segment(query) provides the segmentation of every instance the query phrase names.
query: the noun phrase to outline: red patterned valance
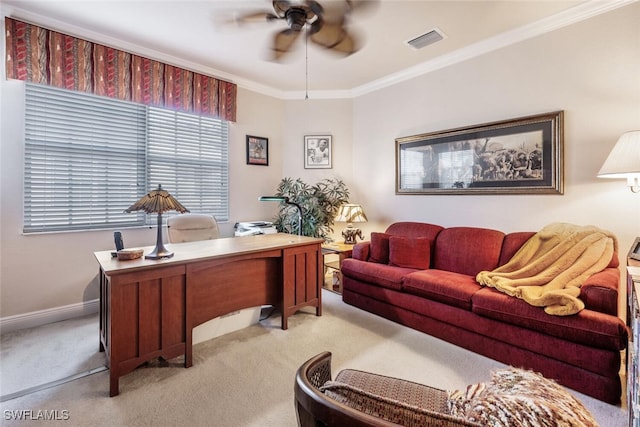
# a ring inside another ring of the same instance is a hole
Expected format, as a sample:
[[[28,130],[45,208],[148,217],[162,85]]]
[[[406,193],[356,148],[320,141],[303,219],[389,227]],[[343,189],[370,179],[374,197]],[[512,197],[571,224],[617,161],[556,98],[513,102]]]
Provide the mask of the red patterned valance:
[[[6,17],[5,21],[6,39],[6,77],[135,102],[217,117],[229,121],[236,121],[236,98],[237,86],[234,84],[95,43],[90,42]]]

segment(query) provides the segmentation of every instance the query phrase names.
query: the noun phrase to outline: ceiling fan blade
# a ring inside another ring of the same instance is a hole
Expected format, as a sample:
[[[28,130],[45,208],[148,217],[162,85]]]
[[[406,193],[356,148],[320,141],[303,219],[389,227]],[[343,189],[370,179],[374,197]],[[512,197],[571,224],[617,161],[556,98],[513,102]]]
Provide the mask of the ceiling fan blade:
[[[272,58],[277,61],[281,59],[290,49],[294,42],[299,38],[300,32],[289,29],[286,29],[275,34],[272,50]]]
[[[365,12],[370,12],[376,10],[379,5],[379,0],[345,0],[349,7],[351,11],[358,12],[358,13]]]
[[[318,31],[311,34],[310,38],[312,42],[325,48],[330,50],[348,55],[355,53],[360,48],[358,40],[351,34],[346,29],[342,24],[325,23],[323,23]]]
[[[235,22],[240,24],[247,23],[257,23],[269,21],[276,19],[280,19],[272,13],[268,12],[257,12],[244,15],[235,17]]]
[[[322,15],[324,11],[322,5],[320,5],[317,1],[313,0],[307,0],[307,5],[312,12],[316,15],[318,16]]]
[[[284,18],[286,13],[288,9],[292,7],[292,6],[297,3],[289,0],[273,0],[272,2],[273,8],[277,17],[282,18]]]

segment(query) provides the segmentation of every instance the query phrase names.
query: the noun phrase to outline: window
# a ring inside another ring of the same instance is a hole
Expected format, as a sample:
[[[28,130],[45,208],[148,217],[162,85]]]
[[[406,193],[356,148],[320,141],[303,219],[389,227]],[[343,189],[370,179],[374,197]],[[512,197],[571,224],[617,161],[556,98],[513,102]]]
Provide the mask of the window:
[[[27,83],[26,96],[24,207],[24,233],[126,227],[156,223],[156,216],[142,213],[123,213],[125,209],[159,184],[191,211],[213,214],[220,221],[228,220],[228,123],[222,120],[152,107],[87,94]]]

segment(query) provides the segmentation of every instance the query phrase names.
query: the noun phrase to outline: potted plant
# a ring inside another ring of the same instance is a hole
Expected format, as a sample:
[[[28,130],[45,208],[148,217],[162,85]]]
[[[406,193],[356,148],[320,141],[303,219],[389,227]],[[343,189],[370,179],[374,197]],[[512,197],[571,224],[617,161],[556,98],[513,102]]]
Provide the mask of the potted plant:
[[[299,178],[295,179],[286,177],[281,180],[277,188],[276,195],[286,197],[291,201],[299,205],[302,209],[302,235],[306,236],[323,238],[327,241],[331,241],[334,219],[342,205],[348,202],[349,191],[344,183],[338,179],[324,179],[313,185],[309,185]],[[278,214],[273,222],[278,231],[294,234],[298,234],[298,212],[296,207],[281,202]]]

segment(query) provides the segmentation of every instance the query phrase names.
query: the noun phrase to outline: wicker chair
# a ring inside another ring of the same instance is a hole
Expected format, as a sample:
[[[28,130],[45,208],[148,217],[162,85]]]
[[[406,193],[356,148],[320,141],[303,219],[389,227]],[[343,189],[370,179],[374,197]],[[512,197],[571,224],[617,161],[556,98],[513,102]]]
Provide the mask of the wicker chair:
[[[447,392],[420,384],[403,380],[355,370],[344,370],[339,373],[335,382],[331,382],[331,352],[323,352],[306,361],[297,371],[294,388],[296,409],[299,427],[336,426],[398,426],[403,425],[438,426],[480,426],[474,423],[449,415],[447,408]]]

